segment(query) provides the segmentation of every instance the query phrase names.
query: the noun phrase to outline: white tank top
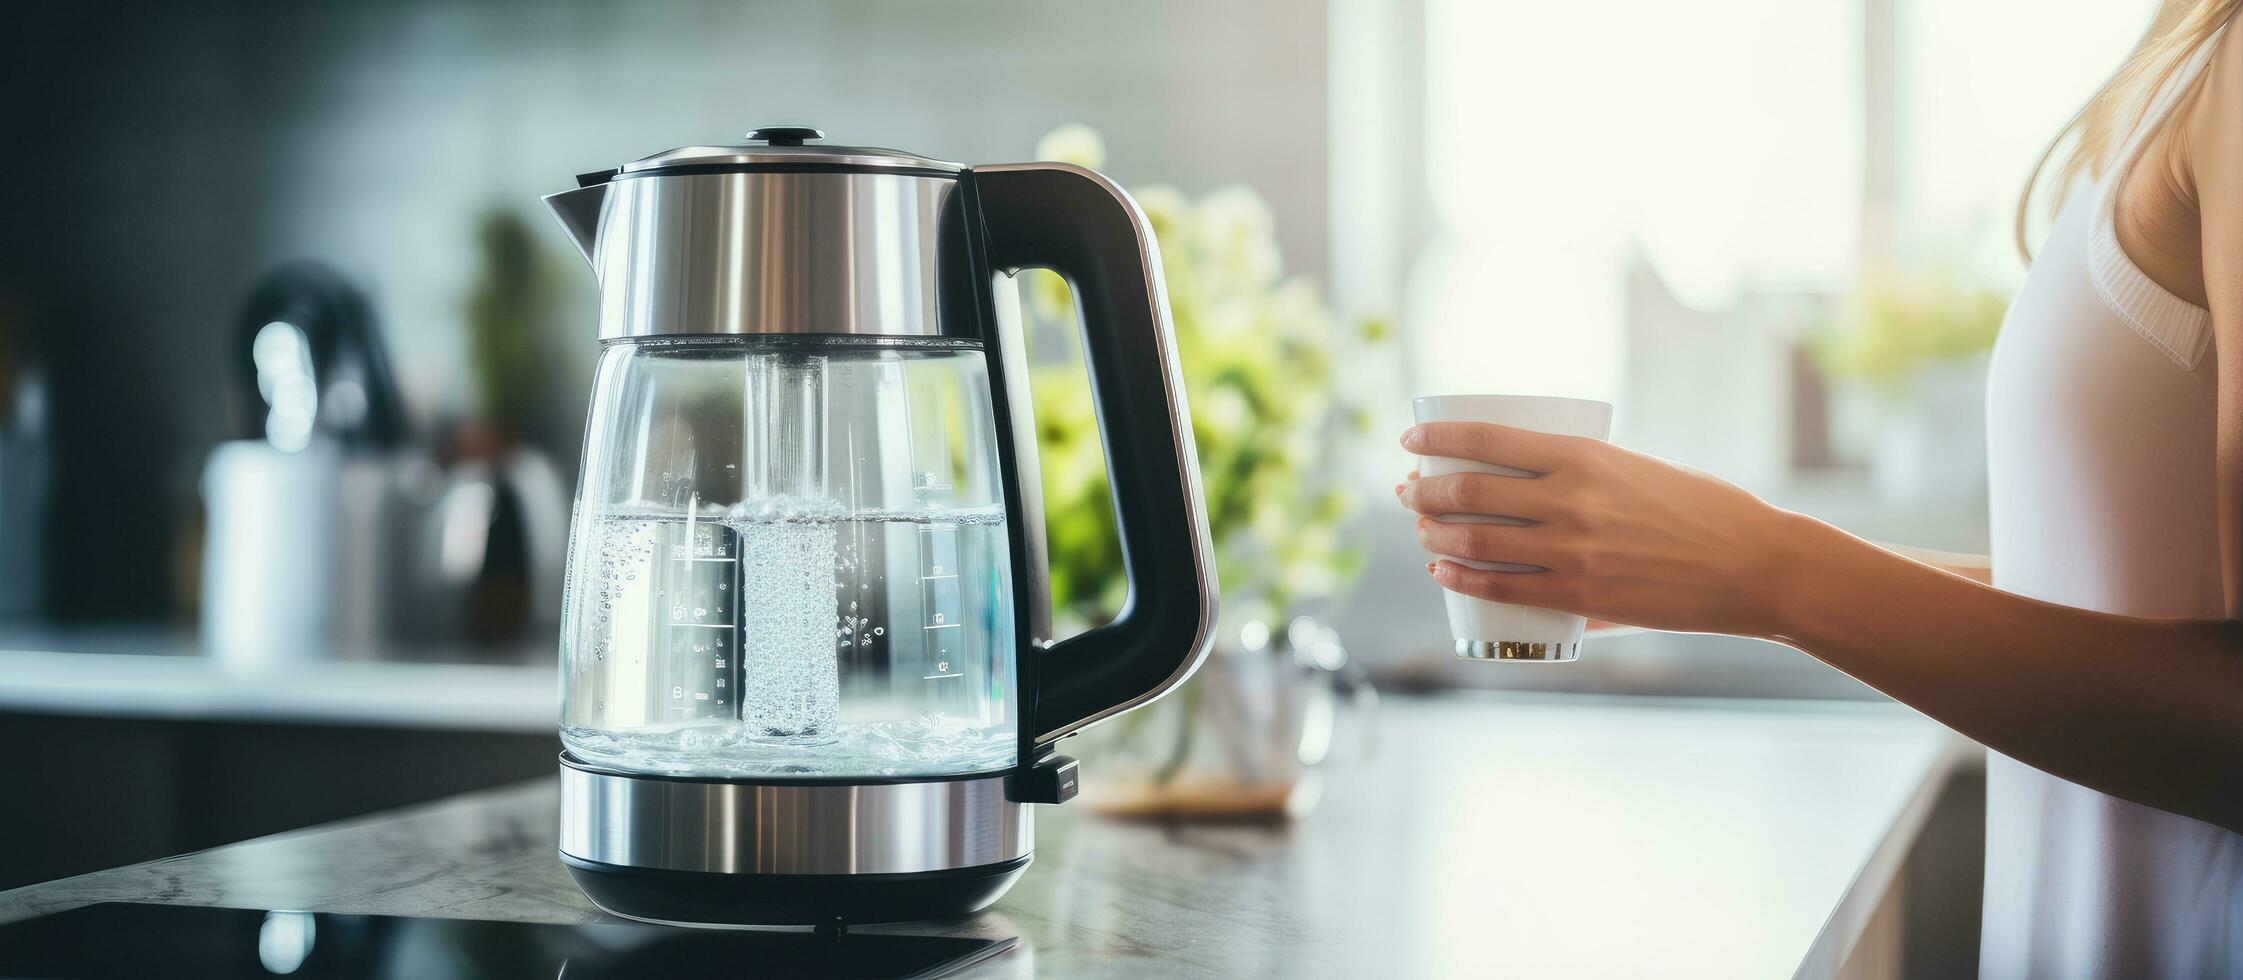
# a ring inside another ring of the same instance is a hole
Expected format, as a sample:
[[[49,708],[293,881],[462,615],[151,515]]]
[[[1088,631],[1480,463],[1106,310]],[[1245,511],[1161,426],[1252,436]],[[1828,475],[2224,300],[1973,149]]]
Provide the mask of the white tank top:
[[[2156,285],[2125,256],[2113,232],[2110,197],[2115,177],[2072,194],[2008,313],[1990,363],[1988,398],[1991,553],[1995,587],[2040,599],[2134,617],[2216,618],[2224,615],[2215,499],[2215,391],[2209,315]],[[2119,800],[1997,755],[1990,758],[1981,970],[1984,977],[2243,977],[2243,838],[2207,823]],[[2112,670],[2125,670],[2127,658],[2158,655],[2146,650],[2108,650]],[[2109,172],[2122,175],[2135,152],[2130,148]]]

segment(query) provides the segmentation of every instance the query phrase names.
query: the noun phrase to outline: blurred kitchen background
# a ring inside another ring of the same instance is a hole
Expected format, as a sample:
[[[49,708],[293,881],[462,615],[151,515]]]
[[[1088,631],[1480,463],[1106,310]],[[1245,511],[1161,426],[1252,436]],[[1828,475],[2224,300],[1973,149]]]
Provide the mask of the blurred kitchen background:
[[[1394,444],[1413,394],[1496,391],[1612,398],[1620,443],[1693,464],[1871,537],[1966,552],[1985,548],[1979,377],[2005,297],[2024,272],[2009,241],[2016,192],[2045,140],[2128,49],[2149,5],[2011,0],[1627,0],[1595,9],[1511,0],[781,2],[437,0],[305,4],[45,4],[19,13],[1,46],[15,95],[0,110],[16,147],[0,195],[0,724],[19,782],[100,794],[101,806],[0,808],[0,828],[55,844],[0,858],[0,888],[550,772],[559,566],[594,353],[595,285],[537,201],[574,178],[675,144],[735,142],[754,125],[807,122],[832,137],[972,163],[1055,155],[1095,162],[1147,204],[1168,253],[1211,494],[1231,495],[1218,520],[1229,651],[1285,644],[1365,674],[1383,690],[1500,685],[1654,696],[1875,698],[1875,693],[1791,650],[1737,639],[1644,634],[1593,640],[1579,664],[1541,670],[1457,663],[1392,485],[1410,465]],[[1039,330],[1037,399],[1053,438],[1081,442],[1064,330]],[[1057,559],[1078,626],[1110,605],[1110,569],[1088,549]],[[1053,539],[1095,538],[1103,506],[1090,484],[1055,502]],[[1065,319],[1064,289],[1026,278],[1025,316]]]

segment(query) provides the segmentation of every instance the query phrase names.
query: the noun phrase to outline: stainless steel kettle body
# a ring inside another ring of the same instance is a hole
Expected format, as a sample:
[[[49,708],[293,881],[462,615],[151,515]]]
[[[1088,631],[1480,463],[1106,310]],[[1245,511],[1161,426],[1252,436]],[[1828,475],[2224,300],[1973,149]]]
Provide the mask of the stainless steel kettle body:
[[[890,150],[816,145],[815,130],[776,128],[752,132],[749,145],[683,147],[579,178],[581,187],[546,199],[599,278],[602,344],[659,347],[736,341],[802,358],[869,349],[969,351],[986,364],[986,390],[958,403],[983,406],[993,439],[1009,573],[959,587],[1010,588],[1010,629],[986,633],[1018,646],[997,660],[1015,671],[1017,743],[1010,768],[908,775],[724,775],[563,756],[562,858],[592,900],[617,914],[672,922],[765,924],[887,921],[964,914],[994,903],[1032,858],[1033,804],[1061,803],[1076,792],[1076,764],[1055,751],[1059,739],[1156,698],[1184,682],[1206,654],[1216,613],[1216,589],[1193,445],[1154,240],[1143,215],[1123,191],[1096,173],[1059,163],[966,167]],[[994,277],[1033,267],[1054,269],[1069,281],[1083,308],[1084,346],[1105,445],[1130,593],[1113,623],[1053,641],[1027,372],[1020,338],[994,314]],[[596,441],[626,438],[596,417],[587,434],[587,462],[604,458]],[[735,664],[715,697],[746,698]]]

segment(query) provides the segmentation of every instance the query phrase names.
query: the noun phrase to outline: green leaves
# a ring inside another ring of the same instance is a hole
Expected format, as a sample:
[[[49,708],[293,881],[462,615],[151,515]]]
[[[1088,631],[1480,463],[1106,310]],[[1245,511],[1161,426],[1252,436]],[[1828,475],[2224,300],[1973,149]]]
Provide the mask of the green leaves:
[[[534,422],[548,372],[537,359],[536,331],[549,317],[547,270],[534,235],[517,212],[496,207],[479,216],[475,230],[479,264],[464,311],[468,330],[467,353],[480,414],[507,441],[523,438]]]
[[[1862,382],[1890,392],[1900,390],[1917,371],[1931,362],[1971,356],[1990,349],[2003,317],[2007,302],[2000,293],[1963,286],[1954,277],[1933,272],[1902,273],[1884,272],[1867,276],[1833,319],[1809,338],[1810,348],[1820,366],[1834,377]]]

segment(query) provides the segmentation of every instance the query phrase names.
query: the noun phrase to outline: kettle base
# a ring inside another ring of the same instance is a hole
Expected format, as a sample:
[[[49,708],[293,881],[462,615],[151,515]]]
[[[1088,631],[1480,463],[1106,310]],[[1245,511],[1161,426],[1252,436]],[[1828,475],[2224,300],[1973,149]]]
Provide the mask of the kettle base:
[[[601,910],[624,917],[672,924],[716,926],[858,924],[909,921],[967,915],[988,907],[1004,894],[1029,866],[1032,855],[994,864],[916,873],[807,875],[726,873],[629,867],[584,860],[562,852],[561,859],[585,895]]]

